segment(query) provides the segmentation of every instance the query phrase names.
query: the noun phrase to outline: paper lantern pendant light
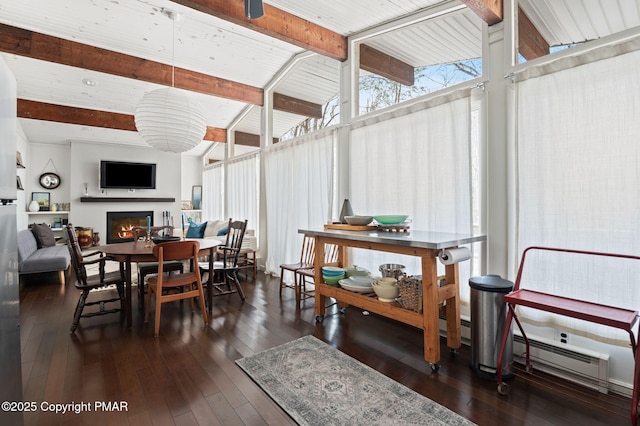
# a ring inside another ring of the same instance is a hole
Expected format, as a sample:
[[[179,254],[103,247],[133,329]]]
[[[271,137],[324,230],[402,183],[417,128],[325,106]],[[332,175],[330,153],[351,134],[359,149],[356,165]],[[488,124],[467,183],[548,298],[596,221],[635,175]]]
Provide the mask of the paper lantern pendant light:
[[[171,87],[154,90],[144,95],[135,110],[134,117],[136,127],[142,139],[152,147],[162,151],[178,153],[187,151],[197,146],[204,138],[207,128],[204,114],[197,103],[184,91],[174,88],[175,70],[172,59]],[[172,56],[175,51],[175,22],[180,20],[181,14],[164,8],[161,12],[172,20],[172,37],[173,43]]]
[[[154,90],[145,94],[137,106],[134,114],[136,127],[142,139],[152,147],[162,151],[179,153],[187,151],[197,146],[204,138],[207,128],[205,117],[198,104],[184,92],[173,87]]]

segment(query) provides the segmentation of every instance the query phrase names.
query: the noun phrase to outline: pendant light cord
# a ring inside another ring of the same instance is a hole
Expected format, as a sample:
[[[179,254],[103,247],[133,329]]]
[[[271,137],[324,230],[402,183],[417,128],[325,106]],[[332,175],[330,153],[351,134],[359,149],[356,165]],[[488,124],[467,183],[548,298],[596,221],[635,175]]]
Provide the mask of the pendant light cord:
[[[171,87],[174,88],[175,74],[175,19],[176,17],[172,15],[171,17],[172,21],[172,72],[172,76]]]

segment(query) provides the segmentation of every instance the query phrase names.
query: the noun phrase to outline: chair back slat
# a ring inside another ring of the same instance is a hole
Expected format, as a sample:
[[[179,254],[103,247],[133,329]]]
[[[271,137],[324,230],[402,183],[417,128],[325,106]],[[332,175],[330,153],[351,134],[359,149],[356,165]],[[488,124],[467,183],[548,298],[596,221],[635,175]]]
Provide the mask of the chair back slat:
[[[153,254],[158,260],[159,274],[161,274],[161,269],[163,262],[177,260],[195,260],[194,268],[198,269],[197,259],[200,245],[198,241],[186,240],[184,241],[179,241],[171,242],[155,245],[153,248]]]
[[[73,267],[76,277],[79,283],[86,285],[87,281],[87,276],[86,269],[83,263],[83,256],[73,225],[69,223],[65,228],[66,240],[68,250],[70,254],[72,267]]]
[[[315,237],[308,235],[304,235],[300,261],[301,264],[313,264],[315,257]]]
[[[223,251],[223,264],[224,268],[233,267],[237,267],[238,261],[247,224],[247,220],[243,221],[234,221],[230,218],[228,226],[228,231],[225,245]]]
[[[339,246],[335,244],[325,244],[325,263],[329,264],[338,262],[339,248]]]

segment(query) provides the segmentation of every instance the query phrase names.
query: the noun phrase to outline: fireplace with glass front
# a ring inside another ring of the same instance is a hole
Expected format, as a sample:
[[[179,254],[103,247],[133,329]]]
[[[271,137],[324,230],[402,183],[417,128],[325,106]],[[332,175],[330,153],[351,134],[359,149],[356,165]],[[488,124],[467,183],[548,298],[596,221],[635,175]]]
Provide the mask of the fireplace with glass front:
[[[143,226],[143,227],[147,226],[147,216],[151,216],[151,225],[153,225],[153,211],[131,211],[129,212],[107,212],[107,244],[133,241],[133,235],[132,231],[133,227]]]

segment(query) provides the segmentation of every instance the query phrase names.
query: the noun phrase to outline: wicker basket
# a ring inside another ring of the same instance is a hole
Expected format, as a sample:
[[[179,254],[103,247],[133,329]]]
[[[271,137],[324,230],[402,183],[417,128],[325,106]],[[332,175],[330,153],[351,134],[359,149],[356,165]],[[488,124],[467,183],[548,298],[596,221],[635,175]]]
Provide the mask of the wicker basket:
[[[423,308],[422,297],[422,284],[421,277],[414,277],[410,276],[400,278],[398,281],[399,294],[400,298],[399,300],[402,307],[417,312],[421,313]]]

